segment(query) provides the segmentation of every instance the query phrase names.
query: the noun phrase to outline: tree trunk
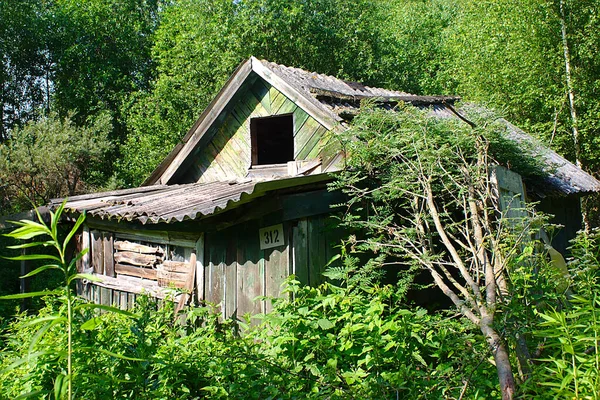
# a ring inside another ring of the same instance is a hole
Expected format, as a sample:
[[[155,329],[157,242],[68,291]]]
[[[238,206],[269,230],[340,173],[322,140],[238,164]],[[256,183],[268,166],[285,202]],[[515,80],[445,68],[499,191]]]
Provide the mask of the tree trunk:
[[[498,334],[492,326],[494,320],[489,315],[481,319],[480,329],[484,335],[493,354],[496,365],[502,397],[502,400],[512,400],[515,392],[515,383],[508,352],[504,343]]]
[[[565,77],[569,101],[572,124],[572,131],[576,162],[577,166],[581,168],[582,166],[580,156],[580,141],[578,129],[578,120],[575,103],[574,95],[574,91],[571,74],[571,69],[570,52],[568,43],[564,5],[564,0],[560,0],[559,4],[560,8],[561,37],[562,39],[564,60],[565,64]]]

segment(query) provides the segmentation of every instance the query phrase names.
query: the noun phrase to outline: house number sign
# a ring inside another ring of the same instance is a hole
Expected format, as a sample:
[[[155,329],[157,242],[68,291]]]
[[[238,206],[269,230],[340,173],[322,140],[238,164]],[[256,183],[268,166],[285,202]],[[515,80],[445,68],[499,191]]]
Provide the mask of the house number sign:
[[[259,229],[260,250],[267,249],[275,247],[284,245],[283,224],[279,224]]]

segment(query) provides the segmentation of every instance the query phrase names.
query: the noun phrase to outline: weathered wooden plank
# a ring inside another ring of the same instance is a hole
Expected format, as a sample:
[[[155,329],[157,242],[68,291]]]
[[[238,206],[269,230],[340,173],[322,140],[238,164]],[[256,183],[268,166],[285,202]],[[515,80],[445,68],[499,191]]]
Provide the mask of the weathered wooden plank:
[[[292,273],[296,275],[297,280],[306,285],[309,283],[308,262],[308,251],[307,220],[301,218],[293,228],[292,246],[292,252],[293,268]]]
[[[309,154],[318,144],[321,139],[322,139],[323,135],[327,134],[327,130],[324,127],[320,126],[313,134],[310,138],[300,150],[297,155],[297,159],[307,159]]]
[[[102,233],[97,230],[91,230],[91,238],[92,250],[91,248],[92,256],[92,261],[94,272],[97,274],[104,274],[104,259],[103,248]]]
[[[176,261],[166,260],[162,262],[162,269],[168,272],[174,272],[185,273],[189,272],[190,266],[189,262],[184,262]]]
[[[147,254],[136,253],[128,251],[114,253],[114,262],[121,264],[129,264],[137,266],[146,267],[151,267],[160,262],[160,258],[155,255]]]
[[[281,105],[277,111],[276,115],[280,115],[292,113],[298,108],[296,104],[287,98],[286,101]]]
[[[222,304],[224,291],[225,275],[225,255],[226,251],[225,242],[222,237],[222,233],[219,232],[205,236],[208,241],[209,257],[207,261],[207,270],[208,280],[205,291],[206,301],[217,305],[217,311],[221,313],[224,311],[224,304]]]
[[[103,232],[103,243],[104,265],[104,274],[108,276],[114,276],[115,272],[114,271],[114,248],[113,244],[114,242],[113,238],[113,234],[108,232]]]
[[[111,304],[113,307],[120,308],[120,291],[112,289],[112,300]]]
[[[102,287],[100,289],[101,296],[100,294],[100,300],[102,305],[110,306],[112,301],[112,289],[108,288]]]
[[[95,285],[91,285],[92,290],[93,302],[96,304],[101,304],[101,294],[100,287]]]
[[[289,99],[284,95],[279,92],[277,92],[277,94],[274,99],[271,100],[271,111],[273,115],[277,114],[282,105],[287,101],[289,101]]]
[[[205,271],[204,264],[205,266],[204,234],[202,234],[198,240],[196,244],[196,258],[197,256],[196,265],[196,296],[197,304],[202,304],[205,298],[205,294],[204,290],[205,286]]]
[[[118,291],[118,292],[120,296],[120,300],[119,305],[120,303],[120,309],[124,310],[128,309],[128,297],[127,292],[122,291]]]
[[[261,312],[261,301],[255,301],[256,297],[263,295],[263,280],[260,275],[259,264],[260,253],[259,244],[257,239],[258,231],[258,227],[256,223],[252,222],[244,225],[244,227],[238,231],[238,236],[237,259],[238,263],[237,272],[237,280],[238,284],[237,291],[237,304],[238,316],[241,317],[248,313],[253,314],[257,314]]]
[[[330,138],[328,142],[323,146],[320,152],[317,157],[321,158],[323,167],[323,169],[327,168],[331,163],[342,151],[342,147],[340,142],[332,133]]]
[[[249,90],[242,98],[242,103],[252,110],[252,115],[259,117],[265,117],[271,115],[271,112],[268,112],[262,105],[259,99]]]
[[[236,175],[241,175],[245,166],[242,160],[239,159],[239,155],[244,151],[238,146],[237,142],[232,139],[239,126],[237,120],[230,114],[213,139],[212,142],[218,152],[217,159],[221,158]]]
[[[88,252],[81,258],[82,264],[82,268],[85,272],[89,271],[91,262],[91,244],[90,231],[87,224],[83,226],[82,232],[81,245],[81,249],[88,249]]]
[[[237,232],[232,230],[231,235],[227,235],[226,238],[225,273],[225,288],[224,292],[225,312],[225,317],[229,318],[237,312],[237,249],[236,251],[237,243]]]
[[[258,263],[259,277],[261,284],[260,286],[261,296],[266,296],[266,286],[267,280],[266,273],[266,269],[265,250],[259,250],[259,258]],[[260,300],[260,312],[265,314],[266,310],[266,306],[267,300]]]
[[[289,267],[288,246],[284,246],[286,247],[274,248],[265,251],[266,256],[265,261],[266,285],[265,289],[267,297],[280,297],[283,282],[287,278],[289,271]],[[270,312],[272,310],[272,306],[269,300],[266,305],[266,312]]]
[[[82,234],[77,234],[74,236],[75,240],[75,254],[77,254],[81,252],[83,248],[82,245]],[[83,273],[83,262],[81,258],[79,258],[76,262],[76,269],[78,273]]]
[[[257,99],[259,99],[263,107],[267,113],[271,113],[270,89],[270,84],[269,87],[265,86],[263,79],[258,79],[250,89],[253,93]]]
[[[308,115],[304,110],[299,107],[294,110],[293,115],[294,113],[294,128],[293,126],[294,137],[296,137],[301,128],[309,117],[309,113]]]
[[[136,299],[136,295],[133,293],[127,293],[127,307],[128,309],[132,309],[135,307]]]
[[[121,274],[149,279],[153,280],[157,280],[157,270],[149,268],[138,267],[116,263],[115,266],[115,271],[117,274]]]
[[[162,250],[160,247],[150,246],[140,244],[124,240],[114,240],[114,249],[118,251],[125,251],[144,254],[162,254]]]
[[[186,283],[189,272],[189,270],[186,272],[173,272],[167,271],[160,269],[156,269],[156,276],[160,286],[164,287],[168,287],[172,283],[178,284],[179,283]]]
[[[287,195],[281,197],[281,203],[283,211],[283,220],[291,220],[328,213],[332,211],[332,205],[345,202],[345,196],[339,192],[330,192],[326,190],[317,191]]]
[[[325,251],[326,244],[324,239],[322,230],[323,228],[323,221],[321,217],[307,218],[308,226],[308,239],[309,261],[309,284],[312,286],[316,286],[322,283],[323,279],[321,274],[324,266],[326,263],[326,249]]]
[[[296,135],[294,139],[294,151],[295,159],[298,160],[300,159],[298,155],[302,149],[303,149],[313,136],[316,131],[321,127],[316,120],[311,118],[307,118],[307,119],[300,129]]]
[[[318,141],[311,151],[306,155],[305,159],[314,159],[318,157],[332,137],[332,133],[328,131],[325,131],[318,140]]]

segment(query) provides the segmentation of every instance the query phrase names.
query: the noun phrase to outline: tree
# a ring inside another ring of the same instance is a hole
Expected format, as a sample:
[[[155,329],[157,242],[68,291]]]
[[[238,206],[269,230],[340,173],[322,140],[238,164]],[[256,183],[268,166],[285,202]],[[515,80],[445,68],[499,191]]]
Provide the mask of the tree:
[[[145,178],[179,141],[222,86],[238,64],[252,55],[286,65],[373,84],[382,83],[387,70],[378,68],[377,62],[385,51],[393,52],[383,39],[387,35],[380,31],[386,18],[383,9],[369,1],[346,1],[322,0],[309,2],[302,0],[191,1],[183,0],[163,9],[160,26],[156,32],[152,57],[157,61],[157,76],[150,91],[137,92],[123,110],[131,133],[121,150],[123,155],[119,168],[120,177],[128,184],[135,185]]]
[[[14,1],[0,1],[0,142],[7,140],[11,127],[22,125],[38,116],[41,111],[47,110],[50,101],[49,60],[47,33],[49,15],[46,11],[46,2],[42,0],[27,1],[21,0]]]
[[[1,213],[5,214],[29,209],[35,204],[47,204],[51,198],[72,195],[92,189],[94,184],[103,184],[96,180],[97,165],[103,162],[104,157],[112,146],[108,138],[111,127],[108,115],[103,115],[83,127],[76,127],[70,118],[61,119],[54,114],[35,122],[30,122],[22,128],[13,130],[10,140],[0,145],[0,173]]]
[[[428,272],[436,286],[448,297],[463,316],[480,329],[494,358],[503,399],[511,399],[515,392],[515,383],[507,346],[501,333],[496,315],[502,305],[509,301],[511,294],[507,273],[517,262],[517,257],[528,243],[535,219],[517,217],[518,213],[500,209],[498,188],[494,182],[492,164],[503,161],[517,167],[524,173],[534,174],[542,172],[526,149],[519,149],[501,135],[507,127],[481,111],[471,110],[469,118],[475,121],[474,128],[461,121],[428,116],[425,112],[406,105],[393,112],[371,109],[359,115],[348,132],[346,145],[349,156],[348,166],[334,186],[340,188],[349,195],[348,210],[344,220],[346,225],[363,230],[366,235],[349,240],[356,248],[390,256],[386,261],[406,266],[417,265]]]

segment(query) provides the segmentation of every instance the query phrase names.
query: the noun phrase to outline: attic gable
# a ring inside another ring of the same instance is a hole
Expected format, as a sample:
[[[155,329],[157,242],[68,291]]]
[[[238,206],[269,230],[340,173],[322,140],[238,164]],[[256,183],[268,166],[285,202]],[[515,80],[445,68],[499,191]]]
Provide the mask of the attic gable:
[[[184,162],[170,179],[168,183],[187,183],[232,180],[249,177],[268,177],[286,175],[294,175],[305,167],[313,166],[312,170],[319,172],[327,169],[335,159],[340,147],[332,133],[324,126],[279,90],[252,72]],[[288,162],[294,163],[295,173],[288,171]],[[282,129],[287,136],[281,139],[276,136]],[[266,164],[282,164],[276,168]],[[282,153],[290,152],[288,156],[281,158]],[[267,154],[259,153],[265,148]]]
[[[240,97],[256,80],[260,78],[269,91],[269,101],[272,97],[271,88],[275,88],[288,100],[292,102],[327,131],[335,131],[339,129],[339,123],[342,119],[321,105],[309,95],[299,90],[267,67],[268,63],[252,57],[239,66],[216,97],[209,105],[182,140],[153,172],[149,178],[144,182],[143,186],[174,183],[179,179],[191,180],[185,175],[193,160],[192,154],[206,145],[228,117],[232,104],[238,101]],[[260,100],[262,106],[267,109],[267,100],[263,95]],[[250,117],[261,117],[259,108],[256,115]],[[225,155],[221,158],[232,158]],[[212,155],[217,159],[217,153]],[[276,103],[270,107],[277,107]],[[195,172],[191,172],[192,177]],[[238,175],[237,171],[234,175]]]

